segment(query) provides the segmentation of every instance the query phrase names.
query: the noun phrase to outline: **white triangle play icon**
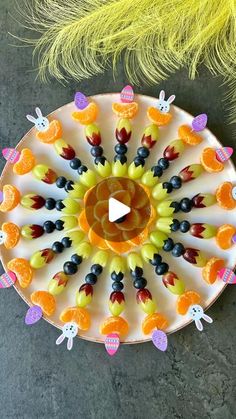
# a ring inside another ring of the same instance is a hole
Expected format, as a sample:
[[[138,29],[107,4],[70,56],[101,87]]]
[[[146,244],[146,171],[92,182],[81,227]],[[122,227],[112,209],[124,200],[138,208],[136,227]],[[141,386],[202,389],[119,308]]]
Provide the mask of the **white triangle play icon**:
[[[109,198],[109,221],[111,222],[115,222],[115,221],[131,212],[131,208],[117,200],[113,198]]]

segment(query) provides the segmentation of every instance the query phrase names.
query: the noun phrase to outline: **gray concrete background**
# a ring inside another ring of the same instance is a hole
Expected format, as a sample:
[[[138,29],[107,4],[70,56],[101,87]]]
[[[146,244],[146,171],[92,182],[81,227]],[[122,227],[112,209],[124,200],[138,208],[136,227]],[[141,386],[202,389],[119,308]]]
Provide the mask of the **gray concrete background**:
[[[26,307],[24,303],[13,289],[0,292],[0,415],[1,419],[68,418],[90,419],[123,418],[139,419],[206,418],[222,419],[235,418],[235,349],[236,345],[235,322],[235,313],[236,289],[230,286],[208,312],[214,319],[214,325],[202,334],[195,332],[193,324],[169,338],[169,351],[165,354],[157,352],[151,343],[121,347],[117,356],[111,359],[107,356],[102,345],[81,341],[77,342],[72,352],[66,352],[64,345],[56,349],[55,342],[59,332],[44,321],[33,328],[26,328],[23,323]],[[28,129],[28,124],[25,118],[26,113],[36,105],[43,106],[45,114],[70,101],[74,92],[78,88],[89,95],[102,92],[119,91],[127,82],[121,67],[115,82],[110,72],[79,84],[72,82],[65,87],[54,81],[47,85],[42,85],[37,79],[32,64],[31,48],[17,48],[10,46],[18,42],[9,36],[8,31],[22,37],[27,34],[9,15],[14,12],[14,2],[10,0],[0,0],[0,129],[1,149],[5,146],[14,146]],[[209,116],[209,127],[225,145],[235,145],[235,126],[226,125],[226,113],[222,99],[223,92],[227,92],[227,86],[221,87],[222,81],[209,75],[207,71],[201,70],[199,78],[193,82],[189,81],[185,69],[161,85],[169,92],[177,95],[177,104],[192,113],[197,114],[205,110]],[[148,87],[144,85],[134,90],[145,94],[156,95],[160,88],[159,86]],[[1,170],[4,163],[1,159]]]

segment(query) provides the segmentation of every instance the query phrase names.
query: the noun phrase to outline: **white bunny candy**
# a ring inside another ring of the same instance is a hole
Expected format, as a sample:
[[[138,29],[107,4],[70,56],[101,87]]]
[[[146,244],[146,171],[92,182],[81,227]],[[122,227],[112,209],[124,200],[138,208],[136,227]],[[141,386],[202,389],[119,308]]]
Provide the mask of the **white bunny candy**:
[[[169,112],[170,108],[170,104],[175,100],[175,95],[171,95],[166,101],[165,98],[165,91],[163,90],[162,89],[159,95],[159,98],[157,102],[157,108],[161,111],[159,112],[165,113]]]
[[[36,118],[31,115],[27,115],[26,118],[35,125],[35,126],[37,130],[43,132],[48,130],[50,124],[48,119],[42,115],[40,108],[36,107],[35,110],[37,117],[38,118]]]
[[[0,229],[0,245],[4,244],[6,238],[6,234],[2,231]]]
[[[198,330],[201,331],[203,330],[203,325],[201,321],[201,319],[204,319],[206,322],[211,323],[213,322],[212,318],[205,314],[204,313],[203,308],[199,305],[191,305],[188,311],[188,313],[190,316],[195,322],[195,324]]]
[[[74,322],[69,322],[65,324],[62,329],[62,333],[58,338],[56,341],[56,344],[59,345],[63,342],[66,337],[68,339],[67,344],[67,349],[70,350],[72,349],[73,345],[73,338],[77,335],[78,331],[78,327],[76,323]]]

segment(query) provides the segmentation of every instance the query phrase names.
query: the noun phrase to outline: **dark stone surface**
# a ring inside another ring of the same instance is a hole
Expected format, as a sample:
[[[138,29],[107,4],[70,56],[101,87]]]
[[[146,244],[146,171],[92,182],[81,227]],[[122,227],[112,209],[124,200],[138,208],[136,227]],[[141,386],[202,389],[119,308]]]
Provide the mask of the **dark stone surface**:
[[[214,320],[214,325],[202,334],[195,332],[193,324],[169,338],[169,349],[166,354],[158,353],[151,343],[121,347],[118,355],[113,360],[106,355],[104,348],[100,345],[83,341],[77,342],[72,352],[66,352],[64,345],[55,349],[55,341],[59,332],[44,321],[32,328],[24,327],[23,320],[26,309],[25,304],[13,289],[0,292],[0,415],[2,419],[63,418],[100,419],[111,418],[160,419],[185,418],[207,418],[222,419],[235,418],[235,350],[236,344],[235,321],[235,288],[229,287],[209,311]],[[43,107],[45,114],[70,101],[74,92],[78,88],[87,94],[118,91],[128,82],[121,68],[118,73],[117,80],[113,80],[111,72],[80,83],[72,82],[65,87],[55,81],[48,85],[43,85],[36,79],[36,72],[32,71],[32,48],[18,48],[12,47],[19,42],[8,35],[8,31],[19,36],[24,36],[28,33],[11,18],[10,13],[14,12],[14,2],[10,0],[1,0],[0,5],[0,128],[1,148],[8,145],[14,146],[29,127],[24,115],[38,105]],[[201,69],[199,78],[193,82],[189,80],[185,70],[176,74],[169,80],[161,84],[169,93],[176,92],[178,105],[196,115],[205,109],[209,116],[209,127],[225,145],[235,145],[235,127],[226,125],[226,111],[222,97],[227,88],[221,85],[222,80],[210,76],[208,72]],[[155,95],[160,90],[160,86],[149,87],[142,85],[135,90],[146,94]],[[1,169],[4,163],[1,159]]]

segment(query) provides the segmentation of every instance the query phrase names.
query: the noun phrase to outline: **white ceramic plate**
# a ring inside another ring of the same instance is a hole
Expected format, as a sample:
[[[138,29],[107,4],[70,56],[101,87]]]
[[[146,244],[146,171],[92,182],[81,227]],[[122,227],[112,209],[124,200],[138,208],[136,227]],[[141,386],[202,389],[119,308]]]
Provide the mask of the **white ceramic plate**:
[[[170,269],[185,280],[188,289],[193,289],[201,293],[204,308],[209,307],[221,293],[225,286],[223,282],[219,281],[209,287],[203,280],[201,274],[201,269],[195,267],[188,263],[182,258],[174,258],[162,251],[163,257],[170,265]],[[175,332],[190,322],[187,316],[177,315],[175,308],[176,296],[172,294],[164,287],[160,278],[156,276],[151,266],[144,265],[144,275],[148,282],[148,287],[157,301],[159,311],[164,313],[170,319],[169,333]],[[89,309],[92,319],[92,326],[88,332],[79,333],[82,338],[98,342],[104,342],[103,336],[99,335],[99,325],[110,314],[108,308],[108,301],[111,290],[111,280],[105,269],[94,288],[94,297]],[[89,151],[90,147],[85,140],[82,126],[72,120],[71,113],[76,109],[73,102],[54,111],[50,116],[61,121],[63,126],[63,138],[76,149],[77,154],[89,168],[93,168],[93,161]],[[30,147],[37,157],[37,162],[47,164],[61,175],[65,174],[68,179],[76,180],[76,172],[71,169],[68,162],[56,155],[52,146],[40,143],[35,137],[35,128],[33,128],[22,138],[17,147],[18,151],[26,147]],[[114,155],[115,138],[114,133],[117,120],[111,109],[112,103],[119,100],[119,94],[101,94],[93,97],[101,110],[97,122],[100,127],[102,135],[102,143],[106,157],[111,161]],[[224,171],[216,174],[204,174],[197,179],[183,186],[179,191],[171,194],[171,198],[178,200],[184,197],[191,197],[200,192],[213,193],[221,182],[226,181],[236,182],[236,171],[230,160],[225,165]],[[9,183],[18,187],[22,194],[33,192],[57,199],[63,198],[66,193],[52,185],[47,185],[38,181],[30,174],[20,177],[13,174],[11,167],[7,164],[3,171],[1,181],[2,185]],[[145,315],[136,304],[135,299],[136,292],[132,285],[129,275],[124,280],[125,286],[126,308],[123,314],[130,324],[130,332],[124,343],[135,343],[148,341],[151,337],[143,335],[141,328],[141,323]],[[170,142],[178,137],[177,132],[179,125],[184,123],[191,124],[193,117],[176,106],[172,106],[173,120],[169,126],[160,129],[160,139],[147,160],[146,168],[150,168],[162,155],[163,150]],[[73,249],[67,249],[44,268],[36,272],[30,288],[23,290],[16,284],[16,289],[25,302],[30,305],[30,294],[35,290],[46,289],[49,281],[56,272],[62,270],[63,263],[70,258]],[[171,164],[169,169],[165,171],[161,181],[167,180],[187,165],[193,163],[198,163],[202,149],[208,146],[215,147],[221,147],[220,143],[209,130],[205,129],[202,133],[204,140],[200,145],[193,147],[188,147],[182,156]],[[148,106],[156,106],[156,98],[136,94],[135,100],[139,102],[139,111],[137,116],[133,121],[133,130],[132,137],[128,145],[128,162],[131,162],[140,143],[144,127],[149,124],[146,112]],[[15,249],[8,251],[2,248],[2,261],[5,268],[8,261],[14,257],[22,257],[29,258],[34,251],[48,247],[56,240],[60,240],[64,236],[63,231],[44,236],[32,241],[27,241],[22,239]],[[224,252],[216,246],[214,239],[202,240],[193,237],[189,234],[173,233],[172,237],[176,241],[182,241],[186,246],[197,248],[206,252],[208,256],[220,256],[225,258],[228,267],[234,267],[236,258],[236,246]],[[65,291],[57,299],[57,310],[50,319],[44,318],[57,327],[62,327],[58,316],[64,308],[75,305],[75,293],[82,283],[91,263],[87,261],[82,263],[78,273],[71,278]],[[203,209],[195,209],[188,214],[178,213],[177,219],[187,219],[193,222],[206,222],[217,225],[227,223],[236,224],[236,211],[225,211],[216,206]],[[11,212],[6,214],[1,214],[1,223],[12,220],[20,226],[29,223],[41,224],[48,219],[54,221],[60,217],[60,213],[42,209],[38,211],[29,211],[19,206]]]

